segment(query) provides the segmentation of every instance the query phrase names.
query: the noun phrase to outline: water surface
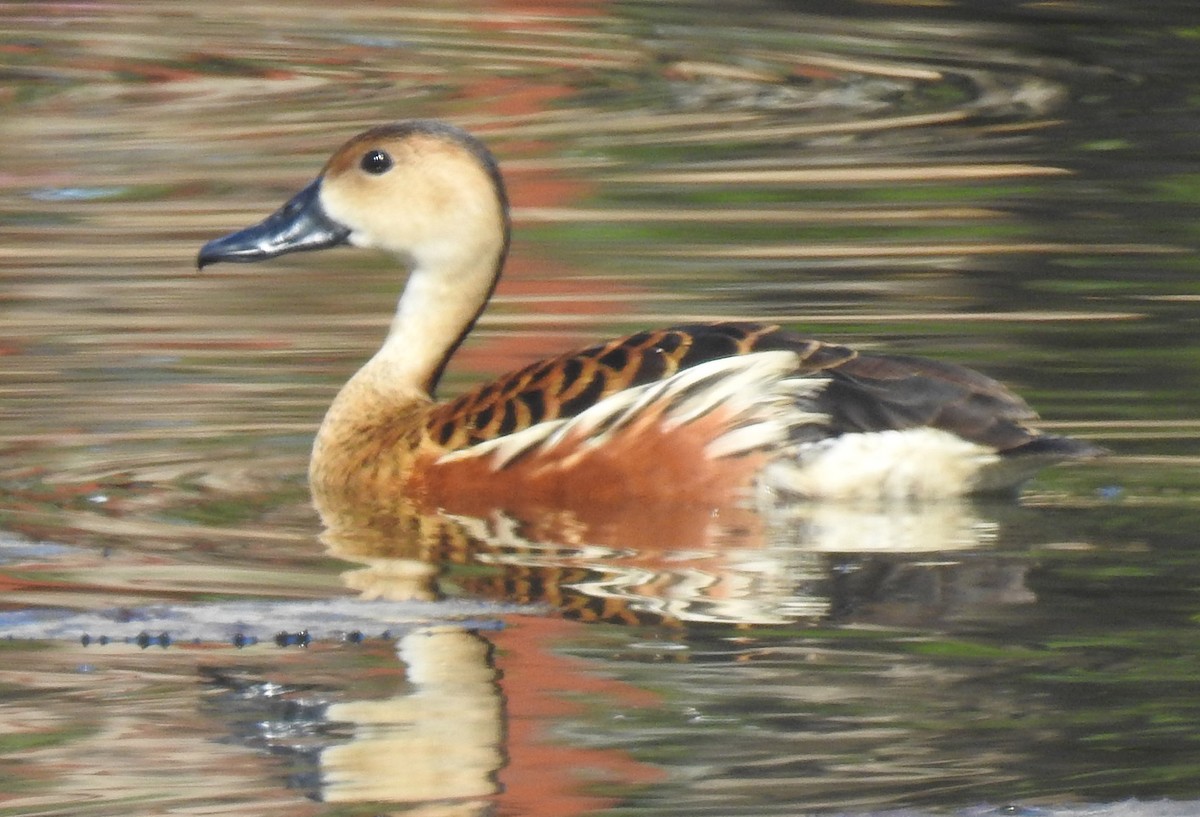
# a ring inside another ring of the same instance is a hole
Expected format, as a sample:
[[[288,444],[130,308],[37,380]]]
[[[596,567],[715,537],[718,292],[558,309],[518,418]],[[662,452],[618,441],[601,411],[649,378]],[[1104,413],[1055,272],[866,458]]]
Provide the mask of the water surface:
[[[0,626],[21,638],[0,643],[0,812],[11,814],[613,814],[980,813],[1009,804],[1043,814],[1186,814],[1200,798],[1197,696],[1197,327],[1200,122],[1195,13],[1185,4],[896,4],[672,3],[288,4],[18,4],[2,7],[0,351]],[[649,528],[635,509],[595,519],[387,518],[322,532],[303,477],[312,434],[335,390],[380,341],[401,282],[387,260],[350,250],[196,273],[192,262],[202,241],[262,217],[313,176],[331,149],[365,125],[410,116],[447,118],[482,135],[500,157],[515,207],[516,241],[495,301],[448,371],[445,396],[544,354],[643,327],[700,318],[765,318],[836,341],[966,363],[1014,385],[1054,428],[1113,448],[1109,459],[1040,475],[1014,504],[955,503],[917,509],[791,507],[710,519],[668,512]]]

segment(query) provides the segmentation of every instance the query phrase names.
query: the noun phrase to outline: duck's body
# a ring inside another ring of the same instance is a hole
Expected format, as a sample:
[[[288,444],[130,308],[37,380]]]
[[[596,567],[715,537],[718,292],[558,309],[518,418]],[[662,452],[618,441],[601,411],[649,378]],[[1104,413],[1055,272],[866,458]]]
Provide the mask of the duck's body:
[[[447,361],[486,304],[504,263],[509,233],[507,200],[496,164],[484,147],[467,133],[443,123],[416,121],[376,128],[354,138],[333,155],[320,177],[264,222],[205,245],[198,262],[251,261],[345,243],[388,250],[410,269],[409,279],[384,346],[346,383],[327,413],[314,445],[310,477],[318,496],[403,496],[433,507],[455,504],[448,498],[468,496],[481,507],[516,497],[547,506],[579,500],[603,503],[637,497],[721,504],[755,487],[813,498],[931,498],[1011,488],[1048,462],[1100,453],[1088,443],[1037,432],[1023,424],[1035,415],[1024,402],[995,381],[962,367],[917,358],[863,354],[758,323],[711,323],[644,332],[536,363],[448,402],[434,402],[433,392]]]

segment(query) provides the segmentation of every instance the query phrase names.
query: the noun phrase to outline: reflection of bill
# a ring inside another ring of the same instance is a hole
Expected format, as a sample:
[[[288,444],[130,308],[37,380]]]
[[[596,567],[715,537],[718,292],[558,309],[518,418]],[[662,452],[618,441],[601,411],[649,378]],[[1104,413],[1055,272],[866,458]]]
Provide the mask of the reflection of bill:
[[[482,799],[497,792],[496,776],[503,763],[502,740],[502,702],[496,672],[489,659],[490,644],[477,634],[452,626],[418,629],[400,640],[397,654],[406,665],[411,692],[381,701],[357,701],[334,704],[328,709],[327,719],[352,725],[353,739],[323,750],[320,760],[324,800],[331,802],[414,802],[461,801],[459,807],[437,812],[446,815],[480,814],[487,806]]]

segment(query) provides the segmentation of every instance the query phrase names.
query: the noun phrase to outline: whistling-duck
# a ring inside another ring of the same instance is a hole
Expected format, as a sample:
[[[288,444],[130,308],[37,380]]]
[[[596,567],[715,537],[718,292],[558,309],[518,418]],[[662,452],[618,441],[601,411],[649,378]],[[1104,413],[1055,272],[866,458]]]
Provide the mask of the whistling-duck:
[[[439,507],[444,496],[463,491],[504,497],[535,496],[541,501],[622,501],[647,496],[700,503],[754,490],[813,498],[933,498],[1013,488],[1048,462],[1098,455],[1103,450],[1084,441],[1037,432],[1023,423],[1035,416],[1023,400],[989,377],[956,365],[900,355],[870,354],[806,338],[774,325],[745,322],[698,323],[642,332],[542,360],[442,403],[432,397],[445,366],[488,302],[506,257],[511,226],[505,188],[495,159],[479,140],[453,125],[434,121],[407,121],[369,129],[338,148],[316,179],[261,223],[209,242],[199,251],[198,264],[259,261],[287,253],[347,245],[385,250],[409,271],[408,279],[384,344],[343,387],[328,410],[315,441],[309,476],[316,492],[358,496],[394,493]]]

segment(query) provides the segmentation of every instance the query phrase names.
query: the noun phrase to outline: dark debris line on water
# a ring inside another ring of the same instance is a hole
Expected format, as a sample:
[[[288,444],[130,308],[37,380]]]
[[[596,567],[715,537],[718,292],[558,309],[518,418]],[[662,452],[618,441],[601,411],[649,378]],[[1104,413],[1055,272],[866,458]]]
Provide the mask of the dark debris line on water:
[[[319,601],[241,602],[195,605],[164,605],[93,612],[75,612],[60,610],[31,610],[0,613],[0,636],[8,639],[78,641],[85,646],[128,644],[143,648],[193,644],[222,644],[241,648],[267,642],[281,647],[306,646],[314,641],[357,643],[376,638],[392,640],[416,628],[440,623],[475,630],[495,630],[502,627],[502,615],[533,612],[534,608],[468,600],[393,602],[338,598]]]

